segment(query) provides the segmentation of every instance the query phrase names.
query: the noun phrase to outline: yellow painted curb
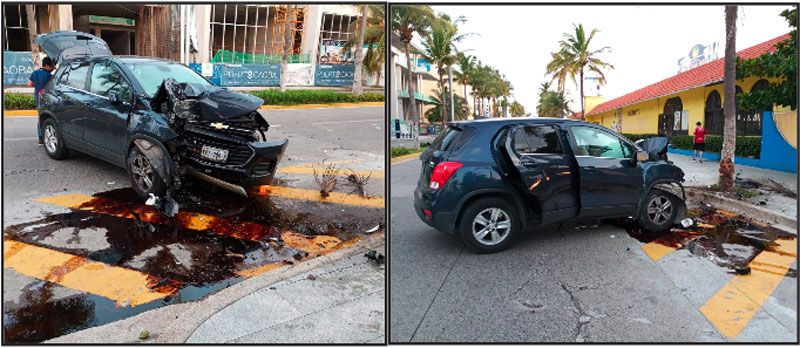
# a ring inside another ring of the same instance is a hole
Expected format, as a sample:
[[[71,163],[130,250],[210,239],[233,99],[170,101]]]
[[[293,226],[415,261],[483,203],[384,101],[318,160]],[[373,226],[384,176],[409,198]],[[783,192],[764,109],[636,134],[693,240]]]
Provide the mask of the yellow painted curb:
[[[751,268],[751,273],[746,275],[737,275],[731,280],[700,308],[700,312],[728,339],[735,339],[749,323],[780,283],[793,263],[797,260],[797,242],[795,238],[790,240],[775,240],[777,246],[770,250],[764,250],[747,265]]]
[[[260,109],[303,109],[326,108],[351,108],[355,107],[376,106],[383,106],[385,102],[360,102],[358,103],[340,103],[318,104],[309,104],[287,105],[263,105],[258,108]]]
[[[264,185],[260,187],[260,194],[266,196],[280,197],[330,203],[379,208],[384,208],[384,197],[365,197],[355,194],[346,194],[338,192],[330,192],[328,197],[322,197],[319,190],[315,190],[292,188],[280,186]]]
[[[417,158],[418,158],[421,152],[417,153],[416,153],[404,155],[396,157],[391,158],[391,164],[396,164],[406,162],[412,159]]]
[[[9,117],[19,117],[21,116],[34,117],[38,116],[38,111],[34,109],[35,110],[3,110],[3,115]]]
[[[337,176],[346,177],[350,175],[354,172],[359,175],[365,176],[365,177],[369,175],[370,178],[376,178],[380,179],[384,178],[384,171],[356,170],[351,170],[344,168],[338,168],[340,169],[337,174]],[[280,173],[295,174],[313,174],[315,169],[311,166],[305,165],[298,165],[300,166],[280,167],[276,171]],[[320,172],[324,170],[321,164],[319,167]]]

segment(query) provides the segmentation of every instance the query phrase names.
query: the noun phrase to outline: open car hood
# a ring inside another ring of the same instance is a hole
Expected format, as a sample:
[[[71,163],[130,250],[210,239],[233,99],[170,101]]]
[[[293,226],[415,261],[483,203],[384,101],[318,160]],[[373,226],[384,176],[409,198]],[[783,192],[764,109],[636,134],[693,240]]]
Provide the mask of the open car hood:
[[[667,160],[667,148],[669,141],[669,137],[650,137],[652,138],[642,139],[634,143],[642,149],[662,159]]]
[[[37,45],[41,46],[46,55],[57,62],[63,59],[70,59],[84,57],[107,56],[111,56],[112,54],[106,42],[100,38],[90,34],[76,31],[60,31],[37,35],[35,41]]]
[[[166,102],[174,105],[188,102],[192,107],[180,107],[176,110],[179,114],[183,113],[187,119],[197,119],[201,121],[219,121],[249,116],[263,104],[263,99],[250,94],[237,92],[215,86],[203,86],[177,82],[172,77],[164,80],[151,101],[151,105],[156,111],[165,112],[161,106]]]

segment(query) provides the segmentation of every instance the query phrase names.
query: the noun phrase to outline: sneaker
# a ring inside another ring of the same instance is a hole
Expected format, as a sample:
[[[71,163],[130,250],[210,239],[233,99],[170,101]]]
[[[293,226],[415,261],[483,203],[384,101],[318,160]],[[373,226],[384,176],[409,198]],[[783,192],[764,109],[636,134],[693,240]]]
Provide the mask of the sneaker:
[[[696,162],[696,159],[694,158],[693,157],[692,162]]]
[[[701,159],[700,158],[699,163],[703,163],[703,160]]]

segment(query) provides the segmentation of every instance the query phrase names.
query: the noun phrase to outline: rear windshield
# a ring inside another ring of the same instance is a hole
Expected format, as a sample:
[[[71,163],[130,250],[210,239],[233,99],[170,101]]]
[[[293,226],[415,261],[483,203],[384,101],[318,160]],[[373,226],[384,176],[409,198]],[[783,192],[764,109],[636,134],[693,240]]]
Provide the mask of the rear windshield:
[[[450,126],[431,143],[431,148],[435,151],[453,151],[458,149],[465,141],[468,137],[469,132],[469,128],[464,129],[456,126]]]
[[[191,85],[204,86],[212,85],[206,79],[193,70],[181,64],[174,62],[149,60],[132,59],[123,61],[133,74],[134,77],[144,89],[145,93],[152,98],[158,90],[164,79],[171,77],[180,83],[187,83]],[[201,90],[205,88],[198,88]]]

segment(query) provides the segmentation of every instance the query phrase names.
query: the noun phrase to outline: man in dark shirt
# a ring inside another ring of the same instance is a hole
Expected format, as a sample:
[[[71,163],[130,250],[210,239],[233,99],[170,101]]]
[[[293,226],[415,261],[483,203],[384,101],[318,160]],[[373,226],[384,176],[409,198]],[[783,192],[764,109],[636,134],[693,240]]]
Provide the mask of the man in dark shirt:
[[[29,79],[28,87],[34,87],[34,98],[38,110],[39,107],[39,99],[40,95],[43,91],[45,86],[52,77],[51,73],[54,69],[54,63],[50,57],[45,57],[42,61],[42,67],[32,73]],[[37,132],[39,140],[39,145],[43,144],[43,138],[40,126],[37,121]]]

